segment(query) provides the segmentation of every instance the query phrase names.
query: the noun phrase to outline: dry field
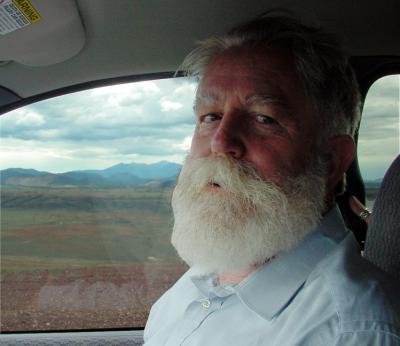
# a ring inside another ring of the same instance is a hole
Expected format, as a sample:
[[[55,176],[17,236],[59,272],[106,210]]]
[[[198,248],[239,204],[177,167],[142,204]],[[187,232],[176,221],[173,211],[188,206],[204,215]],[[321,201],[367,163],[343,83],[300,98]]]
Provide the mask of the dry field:
[[[1,192],[1,331],[23,331],[128,328],[139,328],[144,326],[152,303],[185,271],[185,266],[178,259],[169,241],[172,224],[172,215],[170,205],[171,190],[134,188],[118,189],[74,188],[14,188],[5,186]]]
[[[97,329],[120,328],[137,328],[144,327],[151,305],[163,292],[167,290],[186,269],[184,265],[148,263],[141,265],[99,267],[87,269],[74,269],[66,270],[55,275],[45,271],[8,273],[2,275],[1,282],[1,332],[13,331]]]

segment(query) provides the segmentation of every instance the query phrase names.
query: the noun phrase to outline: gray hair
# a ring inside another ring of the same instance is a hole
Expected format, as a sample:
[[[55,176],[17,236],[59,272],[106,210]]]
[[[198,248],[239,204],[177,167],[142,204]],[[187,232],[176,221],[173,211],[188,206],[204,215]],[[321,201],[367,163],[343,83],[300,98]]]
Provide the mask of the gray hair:
[[[315,118],[320,129],[317,142],[322,143],[328,138],[335,135],[346,134],[353,136],[358,127],[360,116],[360,99],[358,85],[353,71],[346,55],[334,37],[320,29],[304,25],[286,13],[282,14],[272,10],[249,22],[234,28],[223,37],[214,37],[198,42],[198,47],[191,52],[184,60],[180,68],[187,76],[196,76],[200,82],[208,65],[217,55],[230,48],[237,47],[280,46],[288,50],[293,56],[296,69],[305,89],[305,93],[310,99],[315,111]]]

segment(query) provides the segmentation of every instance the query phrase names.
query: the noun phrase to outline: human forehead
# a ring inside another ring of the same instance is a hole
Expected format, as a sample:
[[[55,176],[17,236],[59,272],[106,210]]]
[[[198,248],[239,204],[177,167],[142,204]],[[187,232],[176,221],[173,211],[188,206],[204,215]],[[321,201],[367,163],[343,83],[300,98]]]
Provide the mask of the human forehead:
[[[245,94],[233,93],[238,95],[241,104],[249,107],[254,106],[265,105],[273,103],[285,106],[286,104],[285,98],[280,95],[280,93],[272,92],[268,92],[267,88],[263,88],[260,92],[255,91],[246,93]],[[212,106],[219,103],[223,102],[227,98],[227,94],[229,94],[231,90],[224,90],[220,91],[214,88],[210,90],[204,90],[198,93],[195,100],[195,109],[202,107]]]
[[[238,48],[225,51],[214,58],[207,68],[200,82],[196,97],[196,106],[200,104],[204,105],[213,104],[223,99],[228,95],[236,95],[241,96],[242,100],[252,104],[269,102],[273,100],[283,102],[288,98],[303,96],[302,88],[291,57],[286,51],[269,48]]]

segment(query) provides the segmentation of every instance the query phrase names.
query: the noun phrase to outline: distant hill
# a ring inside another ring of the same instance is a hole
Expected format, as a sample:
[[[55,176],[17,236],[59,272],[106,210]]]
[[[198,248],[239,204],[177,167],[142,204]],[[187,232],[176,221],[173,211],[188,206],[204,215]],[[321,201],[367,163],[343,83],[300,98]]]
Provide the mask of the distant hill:
[[[121,163],[108,168],[103,170],[89,170],[81,171],[79,172],[91,173],[95,173],[99,174],[104,177],[110,177],[116,174],[129,174],[138,178],[147,180],[148,179],[175,179],[181,168],[181,165],[179,164],[166,161],[161,161],[153,164],[133,163]]]
[[[371,188],[375,189],[379,188],[380,185],[382,181],[382,178],[378,178],[380,179],[370,180],[368,180],[364,181],[364,184],[366,188]]]
[[[85,187],[113,187],[136,186],[144,186],[156,188],[168,188],[174,185],[175,180],[181,168],[180,164],[164,161],[152,164],[132,163],[121,163],[102,170],[89,170],[73,171],[62,173],[54,173],[38,171],[33,169],[10,168],[0,171],[0,181],[2,186],[8,185],[19,186],[42,187],[76,187],[80,186]]]

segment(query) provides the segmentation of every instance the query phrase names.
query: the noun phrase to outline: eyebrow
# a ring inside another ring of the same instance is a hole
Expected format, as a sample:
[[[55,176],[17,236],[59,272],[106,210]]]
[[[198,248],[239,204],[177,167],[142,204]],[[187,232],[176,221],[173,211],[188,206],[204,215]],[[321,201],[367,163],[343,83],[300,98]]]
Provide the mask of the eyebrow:
[[[245,101],[246,105],[251,106],[257,105],[261,104],[262,105],[274,103],[282,106],[287,107],[287,103],[280,97],[275,95],[269,94],[254,94],[246,96]]]
[[[259,105],[264,105],[273,104],[278,106],[282,111],[276,114],[276,116],[289,123],[292,123],[294,120],[292,109],[285,99],[279,95],[266,92],[267,93],[256,93],[245,96],[244,104],[248,107],[253,107]],[[220,98],[218,94],[211,92],[206,92],[197,95],[194,101],[193,108],[195,114],[199,105],[208,106],[212,106],[219,102]]]
[[[199,104],[204,104],[209,106],[214,104],[218,102],[220,99],[217,95],[213,93],[207,92],[208,93],[198,94],[197,94],[194,102],[193,109],[196,110]]]
[[[285,108],[289,108],[287,104],[281,97],[267,93],[263,94],[253,94],[246,96],[244,101],[247,106],[264,105],[273,103],[281,106]],[[196,110],[199,104],[206,105],[204,106],[209,106],[213,105],[219,101],[220,97],[216,94],[208,92],[206,93],[196,95],[195,101],[194,102],[193,109]]]

